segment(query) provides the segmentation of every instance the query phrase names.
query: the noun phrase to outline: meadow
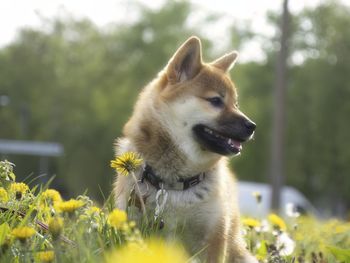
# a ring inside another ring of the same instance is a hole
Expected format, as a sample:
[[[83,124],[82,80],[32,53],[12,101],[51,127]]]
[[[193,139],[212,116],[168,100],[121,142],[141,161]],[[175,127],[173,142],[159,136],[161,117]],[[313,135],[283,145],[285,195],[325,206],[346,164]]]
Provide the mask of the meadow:
[[[49,188],[49,184],[30,188],[24,182],[16,182],[13,164],[5,160],[0,162],[0,262],[122,262],[126,263],[137,262],[153,263],[162,262],[176,263],[193,261],[179,244],[166,242],[160,238],[161,231],[156,225],[137,227],[135,222],[128,220],[128,215],[123,211],[113,208],[113,199],[109,196],[101,206],[96,205],[87,195],[81,195],[69,200],[63,200],[59,192]],[[267,218],[251,218],[242,216],[243,233],[249,250],[262,262],[311,262],[315,263],[350,262],[350,223],[335,219],[322,221],[309,217],[302,217],[290,204],[287,208],[288,218],[283,219],[276,214],[271,213]],[[131,176],[138,163],[133,160],[127,160],[122,156],[111,162],[111,166],[122,176]],[[258,193],[251,193],[255,196],[258,205],[263,197]]]

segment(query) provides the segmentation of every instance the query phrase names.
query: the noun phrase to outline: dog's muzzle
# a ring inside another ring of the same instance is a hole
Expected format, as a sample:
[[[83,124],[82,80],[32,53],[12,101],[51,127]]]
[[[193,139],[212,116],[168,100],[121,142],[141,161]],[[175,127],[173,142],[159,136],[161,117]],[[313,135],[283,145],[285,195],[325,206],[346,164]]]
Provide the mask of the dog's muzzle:
[[[240,153],[242,149],[242,143],[252,138],[253,135],[256,128],[256,124],[247,118],[243,117],[239,117],[231,121],[221,122],[216,129],[208,125],[202,124],[198,124],[193,127],[194,135],[199,144],[207,150],[223,155],[234,155]]]

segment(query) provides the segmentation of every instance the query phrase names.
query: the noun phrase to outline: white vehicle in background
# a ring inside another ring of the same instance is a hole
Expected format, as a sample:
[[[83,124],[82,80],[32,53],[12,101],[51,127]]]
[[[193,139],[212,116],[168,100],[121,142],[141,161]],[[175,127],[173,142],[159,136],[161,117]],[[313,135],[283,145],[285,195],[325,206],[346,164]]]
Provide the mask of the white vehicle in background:
[[[240,211],[243,216],[249,216],[259,218],[263,218],[267,216],[270,212],[271,196],[271,186],[267,184],[251,182],[239,181],[238,184],[239,201]],[[306,198],[303,194],[293,187],[286,186],[282,188],[281,197],[281,208],[280,215],[286,218],[289,209],[291,208],[291,204],[295,208],[294,212],[299,213],[304,216],[305,214],[314,216],[319,217],[319,213],[316,209]],[[256,194],[261,195],[260,203],[258,203],[257,199]]]

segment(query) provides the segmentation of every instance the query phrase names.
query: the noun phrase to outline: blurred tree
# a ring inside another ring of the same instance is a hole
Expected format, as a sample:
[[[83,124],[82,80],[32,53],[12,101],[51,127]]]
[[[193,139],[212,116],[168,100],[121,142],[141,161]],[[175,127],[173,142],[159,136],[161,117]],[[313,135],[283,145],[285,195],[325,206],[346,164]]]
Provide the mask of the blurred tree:
[[[270,171],[271,193],[271,209],[278,211],[282,208],[280,207],[282,195],[282,190],[285,183],[285,142],[286,106],[287,74],[288,47],[289,33],[290,16],[289,13],[288,0],[284,0],[283,3],[282,13],[280,25],[280,38],[279,45],[280,47],[278,51],[275,69],[274,94],[274,106],[272,122],[272,129]]]
[[[115,138],[121,135],[122,127],[131,113],[135,99],[141,88],[164,67],[175,50],[186,38],[195,33],[195,29],[185,25],[192,6],[187,2],[168,1],[160,10],[151,10],[139,4],[139,19],[132,23],[115,25],[107,31],[103,31],[87,20],[75,20],[70,17],[45,22],[46,31],[31,29],[22,30],[17,41],[0,51],[0,94],[7,94],[11,99],[12,105],[0,110],[0,119],[1,125],[0,138],[59,141],[64,144],[66,154],[57,164],[58,177],[63,179],[71,194],[81,193],[87,188],[92,196],[102,198],[98,184],[105,194],[110,192],[113,179],[113,172],[109,165],[109,160],[113,158],[113,150],[112,145]],[[18,164],[18,174],[23,174],[22,178],[36,171],[36,164],[32,159],[16,156],[13,160]],[[205,50],[210,47],[209,42],[203,38]]]
[[[299,30],[295,32],[294,43],[295,48],[294,57],[301,59],[301,64],[294,67],[290,88],[289,101],[289,130],[288,174],[289,182],[300,186],[305,192],[324,203],[331,196],[332,211],[342,215],[350,206],[350,179],[348,175],[350,171],[350,147],[349,140],[350,124],[347,120],[350,115],[350,34],[346,33],[350,27],[350,7],[334,1],[330,1],[314,9],[306,10],[298,16],[299,24]]]
[[[305,10],[294,17],[291,27],[291,34],[290,47],[291,58],[289,62],[291,69],[287,94],[287,113],[286,172],[287,184],[295,186],[323,208],[327,208],[340,215],[344,215],[346,211],[350,206],[350,180],[347,176],[350,172],[350,144],[347,138],[350,131],[350,123],[346,120],[350,113],[350,88],[349,84],[350,60],[350,35],[346,33],[350,25],[350,8],[336,1],[329,1],[313,9]],[[271,107],[273,78],[271,65],[275,59],[278,48],[277,38],[267,39],[248,30],[244,35],[249,35],[261,42],[265,49],[267,60],[260,63],[250,63],[237,67],[237,75],[236,79],[239,84],[241,104],[257,123],[256,140],[246,146],[246,151],[241,157],[234,160],[235,167],[241,178],[263,181],[268,177],[266,164],[268,152],[272,111]],[[272,24],[277,25],[278,16],[272,13],[268,15]]]
[[[237,65],[232,71],[232,77],[236,84],[238,91],[240,108],[245,113],[257,124],[257,129],[253,140],[244,145],[242,155],[238,157],[232,158],[232,167],[237,173],[239,179],[261,182],[268,182],[268,177],[267,175],[269,159],[269,147],[271,140],[270,136],[271,130],[272,95],[273,85],[273,74],[270,73],[274,71],[274,61],[269,61],[265,63],[251,62]]]

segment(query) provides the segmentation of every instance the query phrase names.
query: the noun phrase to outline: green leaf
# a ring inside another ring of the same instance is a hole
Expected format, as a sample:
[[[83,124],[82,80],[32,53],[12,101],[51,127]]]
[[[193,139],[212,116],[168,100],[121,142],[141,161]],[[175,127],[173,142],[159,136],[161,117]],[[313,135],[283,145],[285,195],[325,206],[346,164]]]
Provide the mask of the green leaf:
[[[344,249],[336,247],[331,246],[327,246],[327,248],[336,258],[338,260],[341,262],[350,262],[350,249]]]
[[[260,260],[264,260],[266,258],[267,254],[267,249],[266,242],[267,241],[263,240],[260,245],[257,251],[256,257]]]
[[[5,242],[6,236],[10,233],[10,229],[11,230],[9,225],[7,224],[9,223],[4,223],[0,225],[0,245],[1,245]]]
[[[8,176],[10,179],[10,180],[15,181],[16,177],[14,173],[12,172],[10,172]]]

